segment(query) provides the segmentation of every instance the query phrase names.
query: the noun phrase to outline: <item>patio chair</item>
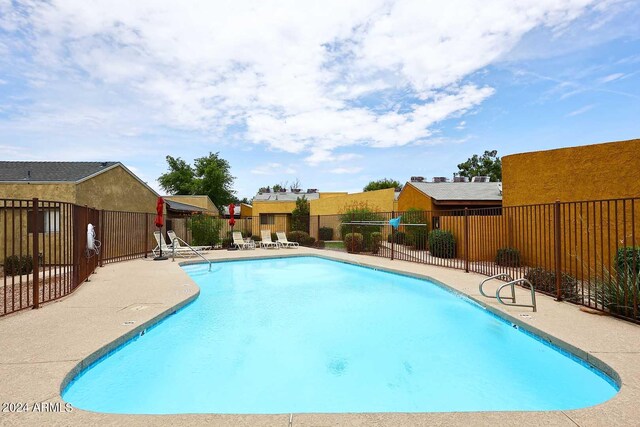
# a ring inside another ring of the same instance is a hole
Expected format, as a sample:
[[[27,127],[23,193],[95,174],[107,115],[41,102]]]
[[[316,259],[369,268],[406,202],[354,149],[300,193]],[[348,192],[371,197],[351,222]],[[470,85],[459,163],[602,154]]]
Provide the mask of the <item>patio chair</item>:
[[[277,242],[273,242],[271,238],[271,234],[270,230],[261,230],[261,239],[262,237],[261,244],[260,244],[262,248],[273,248],[277,249],[279,248],[279,244]]]
[[[276,232],[277,238],[277,243],[283,247],[288,248],[294,248],[299,247],[299,243],[297,242],[289,242],[284,232]]]
[[[166,242],[160,231],[154,231],[154,235],[157,245],[151,252],[156,256],[158,256],[160,252],[161,247],[163,254],[168,256],[174,254],[174,248],[166,244]],[[176,246],[175,251],[175,255],[181,257],[185,257],[194,255],[194,253],[191,249],[184,247],[177,248]]]
[[[252,243],[245,242],[242,236],[241,232],[233,232],[232,235],[233,241],[233,245],[237,247],[237,248],[241,250],[244,249],[254,249],[255,245],[250,244]]]
[[[180,242],[184,243],[187,247],[186,248],[190,247],[195,250],[199,252],[204,251],[211,249],[211,246],[194,246],[190,245],[176,235],[175,231],[171,230],[166,232],[172,245],[174,245],[176,249],[181,248],[185,248]]]

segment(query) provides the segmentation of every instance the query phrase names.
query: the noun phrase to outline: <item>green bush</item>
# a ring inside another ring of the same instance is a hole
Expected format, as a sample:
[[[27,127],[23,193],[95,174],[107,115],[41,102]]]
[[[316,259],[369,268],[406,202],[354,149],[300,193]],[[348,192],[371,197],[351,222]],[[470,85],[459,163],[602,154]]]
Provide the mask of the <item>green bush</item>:
[[[634,305],[633,296],[638,294],[640,290],[640,275],[628,275],[624,274],[610,275],[606,279],[595,278],[595,285],[593,285],[594,291],[592,295],[596,302],[602,303],[604,307],[614,314],[622,315],[626,317],[634,317],[634,311],[636,319],[640,319],[640,304]]]
[[[404,244],[413,246],[419,250],[425,250],[427,245],[427,214],[425,211],[414,208],[409,208],[402,216],[401,223],[408,224],[425,224],[425,226],[419,225],[410,225],[405,227],[406,236],[407,242]]]
[[[395,243],[398,244],[405,244],[406,234],[403,232],[397,231],[393,234],[389,234],[387,238],[387,242],[391,244],[393,237],[391,236],[395,236]]]
[[[635,247],[627,246],[628,247],[618,248],[614,260],[616,272],[620,275],[626,276],[628,275],[632,276],[640,273],[640,246]]]
[[[452,231],[436,229],[428,233],[428,242],[431,255],[440,258],[455,258],[456,254],[456,247],[455,238]]]
[[[191,230],[192,242],[193,246],[213,246],[219,244],[221,240],[220,232],[223,224],[223,220],[204,215],[193,215],[187,223],[188,228]]]
[[[17,256],[19,255],[13,255],[7,257],[4,261],[4,269],[5,275],[10,276],[20,275],[25,274],[30,274],[33,270],[33,258],[29,255]]]
[[[410,227],[414,229],[410,233],[412,234],[407,233],[407,240],[411,240],[411,245],[418,250],[425,250],[427,247],[427,232],[426,227]]]
[[[287,240],[291,242],[296,242],[300,244],[298,245],[305,246],[312,246],[316,239],[312,237],[307,233],[303,231],[292,231],[287,234]]]
[[[304,195],[297,198],[296,201],[296,205],[295,209],[291,212],[291,226],[292,230],[297,231],[303,231],[307,233],[309,232],[310,216],[310,208],[309,203]]]
[[[324,249],[325,247],[325,241],[323,240],[317,240],[313,245],[314,248],[320,249]]]
[[[363,239],[363,250],[369,251],[371,248],[371,234],[375,232],[381,232],[382,226],[378,225],[356,225],[344,224],[346,223],[355,222],[378,221],[385,221],[385,216],[374,211],[364,204],[362,205],[355,205],[348,209],[345,213],[340,215],[341,227],[341,235],[345,236],[350,233],[357,233],[362,235]]]
[[[382,245],[382,234],[379,232],[375,232],[371,234],[371,252],[374,254],[378,254],[379,250]]]
[[[520,267],[520,253],[518,249],[506,247],[498,249],[496,256],[495,263],[500,266],[513,267]]]
[[[333,240],[333,228],[329,227],[320,227],[319,232],[319,239],[325,241],[329,240],[329,241]]]
[[[228,237],[223,239],[222,240],[222,247],[224,248],[228,248],[232,247],[233,241],[233,239]]]
[[[360,253],[363,249],[363,235],[359,233],[347,233],[344,238],[345,247],[349,253]]]
[[[547,270],[541,267],[532,268],[527,271],[524,278],[530,281],[534,287],[534,290],[556,295],[557,291],[555,271]],[[561,281],[561,286],[563,298],[573,300],[577,298],[579,294],[577,279],[570,275],[562,272]]]

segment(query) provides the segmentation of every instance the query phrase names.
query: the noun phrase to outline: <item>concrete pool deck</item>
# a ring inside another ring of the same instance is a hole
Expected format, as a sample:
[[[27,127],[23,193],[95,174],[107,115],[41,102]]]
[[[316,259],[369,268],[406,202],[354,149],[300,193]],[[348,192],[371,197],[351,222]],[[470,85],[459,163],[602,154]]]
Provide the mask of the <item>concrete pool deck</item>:
[[[618,373],[622,384],[620,392],[612,399],[596,407],[567,411],[525,412],[408,413],[233,415],[199,414],[163,415],[125,415],[93,413],[77,409],[67,412],[48,412],[40,405],[40,412],[34,411],[34,404],[43,402],[65,406],[60,396],[60,387],[69,373],[81,368],[84,360],[93,360],[103,353],[98,351],[111,343],[120,343],[198,296],[198,287],[178,265],[183,260],[154,262],[150,258],[111,264],[100,269],[72,295],[34,310],[30,310],[0,318],[0,404],[29,404],[28,412],[0,412],[0,425],[150,425],[308,426],[371,425],[383,426],[414,425],[546,425],[589,426],[640,425],[640,326],[609,317],[584,313],[576,305],[556,302],[550,297],[538,295],[538,313],[533,313],[528,308],[506,307],[479,295],[478,284],[485,276],[434,266],[326,250],[301,248],[289,250],[209,251],[209,258],[214,260],[297,255],[315,255],[413,274],[428,276],[484,303],[492,310],[497,310],[511,316],[515,321],[581,349],[583,358],[600,360]],[[527,301],[528,293],[519,289],[518,300]]]

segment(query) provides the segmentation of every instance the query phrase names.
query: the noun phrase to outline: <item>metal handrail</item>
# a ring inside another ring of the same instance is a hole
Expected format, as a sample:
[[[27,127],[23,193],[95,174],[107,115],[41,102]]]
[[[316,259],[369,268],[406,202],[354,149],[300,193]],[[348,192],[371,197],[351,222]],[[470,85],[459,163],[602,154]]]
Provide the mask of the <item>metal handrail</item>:
[[[537,311],[537,307],[536,303],[534,286],[530,281],[524,278],[520,278],[522,279],[513,280],[499,287],[496,291],[496,299],[504,305],[513,306],[524,307],[528,307],[533,309],[533,313]],[[532,303],[531,305],[523,304],[515,304],[515,283],[527,283],[530,287]],[[505,303],[500,295],[500,291],[506,286],[511,286],[512,294],[514,296],[513,303]]]
[[[514,281],[513,277],[508,274],[505,273],[501,273],[493,276],[491,276],[482,281],[479,285],[479,290],[481,294],[482,295],[489,298],[496,298],[496,297],[489,295],[486,294],[483,290],[483,285],[487,282],[496,279],[504,278],[510,281]],[[503,297],[503,299],[509,299],[513,301],[514,304],[516,302],[515,297],[515,292],[512,288],[512,296],[510,297]]]
[[[192,251],[206,262],[208,262],[209,266],[208,272],[209,271],[210,273],[212,265],[211,261],[205,258],[202,254],[197,251],[187,243],[184,240],[180,239],[181,242]],[[173,261],[175,261],[175,240],[180,238],[176,236],[171,242],[172,250]]]

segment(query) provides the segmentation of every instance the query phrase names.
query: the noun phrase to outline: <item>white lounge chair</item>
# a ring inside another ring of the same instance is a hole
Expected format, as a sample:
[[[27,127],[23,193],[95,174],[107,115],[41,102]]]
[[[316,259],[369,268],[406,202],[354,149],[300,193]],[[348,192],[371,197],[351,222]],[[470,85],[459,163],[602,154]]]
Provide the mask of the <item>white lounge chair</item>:
[[[251,243],[247,242],[246,243],[242,237],[242,236],[241,232],[233,232],[232,235],[233,241],[233,245],[235,246],[239,249],[255,249],[255,245]]]
[[[179,238],[173,230],[166,231],[168,236],[172,246],[173,244],[177,250],[179,248],[186,248],[179,243],[181,242],[199,252],[204,251],[211,249],[211,246],[194,246],[190,245],[183,240],[184,239]]]
[[[277,242],[273,242],[271,238],[271,234],[270,230],[261,230],[261,239],[262,237],[261,244],[260,244],[262,248],[273,248],[277,249],[279,248],[279,244]]]
[[[284,232],[276,232],[277,238],[277,243],[283,247],[288,248],[294,248],[299,247],[299,243],[297,242],[289,242]]]
[[[154,235],[157,245],[152,251],[155,256],[158,256],[160,253],[160,248],[161,248],[163,255],[171,256],[174,252],[174,248],[166,244],[166,242],[160,231],[154,231]],[[175,255],[178,256],[183,257],[195,255],[191,249],[184,247],[175,248]]]

